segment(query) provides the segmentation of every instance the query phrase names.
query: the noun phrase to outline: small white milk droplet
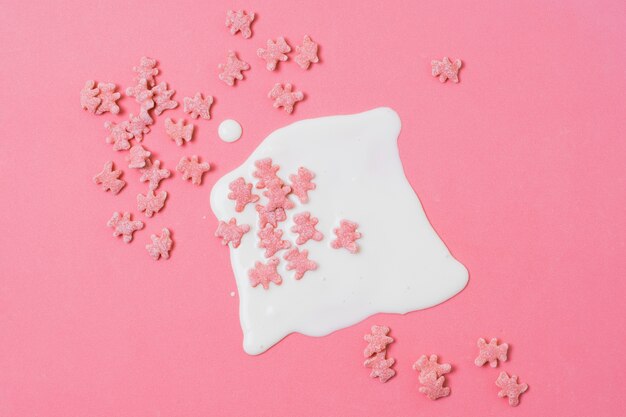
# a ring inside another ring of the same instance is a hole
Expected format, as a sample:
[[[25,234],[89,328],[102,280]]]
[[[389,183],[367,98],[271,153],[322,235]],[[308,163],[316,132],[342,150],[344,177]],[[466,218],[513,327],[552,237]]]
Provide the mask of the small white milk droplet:
[[[238,140],[241,136],[242,132],[242,128],[240,124],[236,120],[230,119],[226,119],[219,124],[218,131],[218,135],[220,139],[226,142],[233,142]]]

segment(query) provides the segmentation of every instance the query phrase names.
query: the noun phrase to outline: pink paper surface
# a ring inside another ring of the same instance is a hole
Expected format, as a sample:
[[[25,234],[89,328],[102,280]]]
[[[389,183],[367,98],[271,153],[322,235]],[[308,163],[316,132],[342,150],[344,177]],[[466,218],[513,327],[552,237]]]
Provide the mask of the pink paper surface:
[[[622,1],[317,1],[226,1],[22,2],[1,0],[0,5],[0,127],[0,198],[0,416],[158,417],[253,416],[618,416],[626,413],[623,391],[626,246],[625,231],[626,89],[626,10]],[[438,234],[470,272],[469,286],[457,297],[435,308],[403,315],[379,315],[322,339],[293,334],[261,356],[253,357],[243,353],[235,286],[227,251],[213,235],[217,222],[209,209],[209,192],[218,178],[241,163],[271,131],[294,121],[318,116],[358,112],[385,105],[399,112],[403,125],[399,146],[405,170]],[[147,188],[105,140],[105,120],[121,121],[139,108],[132,98],[120,99],[121,115],[92,116],[79,108],[79,92],[87,79],[116,82],[122,91],[132,83],[132,68],[144,54],[159,60],[159,80],[168,82],[179,102],[198,91],[215,96],[212,121],[197,121],[193,141],[180,149],[164,134],[164,119],[185,117],[181,106],[160,116],[143,143],[172,171],[182,156],[197,154],[213,166],[199,188],[181,180],[179,172],[160,184],[169,194],[165,209],[150,220],[136,210],[136,195]],[[306,33],[320,44],[320,62],[305,72],[290,60],[269,73],[254,51],[282,34],[294,48]],[[362,366],[363,336],[372,324],[388,324],[395,340],[388,353],[397,360],[397,377],[382,385]],[[417,375],[410,367],[419,356],[434,353],[454,367],[448,378],[452,396],[433,402],[419,393]],[[508,361],[496,369],[475,367],[477,338],[497,337],[511,344]],[[290,82],[307,95],[291,116],[273,108],[266,94],[276,82]],[[130,210],[147,225],[127,246],[105,224],[115,210]],[[126,188],[117,196],[102,192],[91,180],[109,158],[125,171]],[[531,385],[515,410],[497,396],[496,379],[502,369]],[[218,66],[231,48],[253,66],[234,89],[218,79]],[[230,35],[224,24],[226,9],[244,8],[257,13],[251,40]],[[445,56],[463,59],[459,84],[441,84],[430,75],[430,61]],[[150,235],[170,227],[175,244],[168,261],[153,261],[144,249]],[[242,139],[230,145],[217,139],[217,124],[226,117],[238,120],[245,130]]]

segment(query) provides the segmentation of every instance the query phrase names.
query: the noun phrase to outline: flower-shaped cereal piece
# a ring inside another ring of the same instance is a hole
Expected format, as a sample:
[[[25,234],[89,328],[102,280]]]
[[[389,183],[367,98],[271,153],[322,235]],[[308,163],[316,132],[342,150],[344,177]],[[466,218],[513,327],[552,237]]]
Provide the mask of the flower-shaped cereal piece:
[[[130,148],[129,156],[127,158],[129,162],[129,168],[142,168],[146,166],[148,158],[150,157],[151,153],[143,148],[140,144],[136,144]]]
[[[302,46],[296,46],[296,52],[297,54],[294,59],[299,66],[304,69],[308,69],[311,63],[316,63],[320,61],[317,55],[318,45],[317,43],[313,42],[309,36],[305,34]]]
[[[395,375],[395,371],[391,367],[395,362],[394,358],[385,359],[386,352],[384,351],[378,353],[374,356],[365,360],[364,365],[365,367],[372,368],[370,375],[370,377],[374,378],[378,377],[381,384],[386,382]]]
[[[293,112],[294,107],[296,103],[304,99],[304,94],[300,91],[292,92],[292,85],[288,83],[283,86],[279,83],[277,83],[268,94],[269,98],[274,100],[273,107],[276,108],[283,107],[285,112],[289,114]]]
[[[138,103],[143,103],[149,100],[152,101],[153,94],[152,90],[148,86],[148,79],[139,79],[136,85],[126,89],[126,94],[130,97],[134,97]],[[151,109],[153,106],[153,102],[152,105],[147,104],[146,107]]]
[[[291,248],[291,242],[282,239],[283,231],[279,229],[276,229],[270,225],[266,225],[265,228],[261,229],[258,233],[259,241],[258,247],[265,249],[264,257],[268,258],[272,257],[275,253],[281,250]]]
[[[368,357],[376,353],[381,352],[385,350],[388,344],[392,343],[395,340],[387,335],[390,331],[389,327],[385,326],[379,326],[375,325],[371,327],[371,334],[364,335],[364,339],[368,344],[364,351],[364,357]]]
[[[528,386],[526,383],[518,384],[518,377],[513,374],[510,378],[506,372],[501,372],[497,380],[496,381],[496,385],[501,389],[498,393],[499,398],[508,397],[509,405],[512,406],[517,406],[519,403],[519,396],[528,390]]]
[[[97,109],[95,114],[99,115],[106,112],[110,112],[114,114],[119,114],[120,109],[116,102],[121,96],[121,93],[115,92],[116,86],[112,83],[98,83],[99,94],[98,97],[101,101],[101,102]]]
[[[167,90],[167,83],[162,82],[152,88],[153,100],[156,106],[154,108],[154,114],[159,115],[166,110],[173,109],[178,106],[178,102],[171,99],[172,95],[175,94],[175,90]]]
[[[277,176],[277,171],[281,168],[277,165],[272,165],[272,158],[264,158],[266,159],[257,160],[254,164],[256,169],[252,175],[259,180],[255,186],[260,189],[267,187],[271,184],[276,184],[283,185],[283,181]]]
[[[286,270],[295,270],[295,274],[294,276],[296,280],[301,279],[307,271],[313,270],[317,269],[317,263],[308,259],[308,251],[305,249],[301,251],[297,248],[293,248],[283,255],[284,259],[287,261]]]
[[[133,234],[135,231],[143,229],[144,223],[138,220],[132,221],[130,213],[126,212],[123,215],[118,212],[114,212],[112,218],[108,221],[107,226],[114,229],[113,236],[115,237],[119,236],[123,236],[123,241],[127,243],[131,242],[133,238]]]
[[[110,191],[114,194],[118,194],[123,187],[125,186],[126,182],[118,178],[122,175],[122,170],[113,170],[113,161],[109,161],[104,164],[103,170],[95,176],[93,178],[93,182],[96,184],[100,184],[102,189],[105,191]]]
[[[95,87],[95,81],[91,80],[88,80],[83,88],[80,93],[80,99],[81,107],[89,112],[89,113],[96,114],[96,111],[102,100],[98,96],[100,91],[99,88]]]
[[[230,33],[233,35],[240,31],[243,37],[247,39],[251,37],[252,33],[250,25],[254,21],[255,15],[254,13],[247,13],[242,10],[234,11],[229,9],[226,14],[226,27],[230,28]]]
[[[225,82],[228,86],[233,86],[236,79],[241,81],[244,77],[242,71],[250,69],[250,65],[246,62],[238,59],[237,54],[233,51],[229,51],[227,56],[226,63],[221,63],[217,66],[220,71],[218,75],[219,79]]]
[[[283,185],[282,186],[273,181],[262,194],[268,198],[267,209],[270,210],[274,210],[278,208],[289,209],[294,208],[294,203],[287,197],[291,192],[291,187]]]
[[[444,82],[448,79],[452,80],[455,83],[459,83],[458,72],[462,65],[461,59],[458,59],[453,62],[452,63],[448,57],[444,57],[442,61],[433,60],[431,63],[432,69],[432,75],[439,78],[440,82]]]
[[[146,80],[147,85],[152,86],[155,84],[155,76],[158,75],[159,71],[156,67],[157,61],[154,59],[145,56],[140,59],[140,65],[133,67],[133,71],[137,74],[136,81]]]
[[[316,189],[316,185],[311,181],[315,176],[312,172],[307,169],[303,167],[299,167],[296,175],[293,174],[289,176],[291,183],[291,187],[292,193],[298,197],[302,203],[307,203],[309,199],[308,196],[308,191]]]
[[[183,108],[184,112],[189,114],[193,119],[197,119],[198,117],[202,117],[203,119],[210,120],[211,117],[210,112],[210,108],[213,102],[213,97],[208,95],[206,99],[203,98],[201,93],[197,92],[193,98],[187,97],[183,99],[184,104]]]
[[[437,378],[431,376],[427,378],[422,382],[422,386],[419,388],[419,392],[425,394],[428,398],[432,400],[436,400],[443,397],[449,396],[451,391],[449,387],[444,387],[445,380],[444,376]]]
[[[292,226],[291,231],[299,235],[296,240],[296,244],[301,245],[312,239],[316,241],[319,241],[323,239],[323,234],[315,228],[318,222],[317,218],[311,216],[309,212],[305,212],[294,215],[293,220],[295,224]]]
[[[204,173],[210,170],[210,164],[207,162],[199,163],[199,157],[195,155],[191,157],[183,157],[179,162],[176,169],[183,174],[182,178],[185,180],[191,179],[192,184],[199,185],[202,183],[202,177]]]
[[[242,236],[250,230],[250,226],[245,224],[237,225],[237,222],[235,218],[231,218],[229,222],[220,221],[217,229],[214,235],[222,239],[222,245],[226,246],[230,243],[232,248],[238,248],[241,242]]]
[[[277,227],[277,224],[281,221],[287,220],[286,214],[283,208],[277,208],[274,210],[268,210],[267,207],[259,204],[258,203],[255,207],[259,217],[259,224],[262,229],[268,224],[272,225],[273,227]]]
[[[181,146],[187,142],[191,141],[193,135],[194,125],[190,123],[190,124],[185,125],[183,119],[179,119],[176,123],[170,118],[165,118],[165,126],[166,134],[179,146]]]
[[[331,242],[331,246],[335,249],[344,248],[350,252],[354,254],[358,251],[358,246],[355,241],[361,237],[360,233],[356,231],[358,227],[358,224],[347,220],[341,220],[339,229],[335,227],[334,232],[337,238]]]
[[[486,342],[484,338],[478,338],[477,345],[479,349],[479,354],[474,363],[478,366],[482,366],[489,361],[490,366],[494,368],[498,366],[498,360],[502,362],[507,361],[508,343],[503,343],[498,346],[496,338],[492,338],[488,344]]]
[[[276,258],[272,258],[265,264],[259,261],[255,262],[255,267],[247,272],[252,286],[255,287],[260,284],[261,284],[265,290],[269,289],[270,282],[274,282],[277,286],[282,283],[282,279],[276,270],[280,260]]]
[[[227,198],[236,202],[235,206],[235,210],[239,212],[243,211],[245,207],[248,203],[253,203],[259,200],[259,196],[252,193],[251,191],[252,187],[252,183],[246,183],[244,177],[240,177],[233,181],[229,184],[229,188],[231,191],[227,196]]]
[[[426,355],[422,355],[413,365],[413,370],[420,372],[419,379],[421,383],[426,383],[427,380],[431,379],[435,380],[451,371],[451,365],[446,363],[447,364],[439,364],[437,355],[432,354],[428,358]]]
[[[275,70],[276,66],[279,61],[287,61],[289,56],[285,55],[291,51],[290,45],[288,45],[283,37],[278,37],[275,43],[271,39],[267,41],[267,48],[259,48],[256,55],[266,61],[266,66],[267,70],[271,71]]]
[[[138,141],[142,141],[143,135],[150,132],[149,124],[145,119],[140,116],[134,116],[131,112],[128,123],[127,130],[131,135],[134,139]]]
[[[154,190],[149,190],[145,195],[141,194],[141,193],[137,195],[137,200],[138,210],[144,212],[147,217],[152,217],[154,214],[159,212],[164,206],[167,195],[167,191],[162,191],[155,195]]]
[[[169,251],[171,250],[173,243],[169,229],[163,228],[160,236],[153,234],[151,238],[152,243],[146,245],[146,249],[150,255],[154,260],[158,260],[159,258],[168,259],[169,257]]]
[[[116,123],[109,121],[104,122],[104,127],[110,132],[105,139],[106,143],[113,144],[113,150],[118,151],[123,150],[127,150],[131,147],[129,140],[133,138],[132,134],[128,132],[129,123],[128,121],[124,121],[116,124]]]
[[[160,168],[161,161],[156,160],[149,166],[139,170],[141,175],[140,180],[142,182],[149,181],[149,190],[155,190],[158,188],[160,181],[164,179],[169,178],[171,174],[169,170]]]

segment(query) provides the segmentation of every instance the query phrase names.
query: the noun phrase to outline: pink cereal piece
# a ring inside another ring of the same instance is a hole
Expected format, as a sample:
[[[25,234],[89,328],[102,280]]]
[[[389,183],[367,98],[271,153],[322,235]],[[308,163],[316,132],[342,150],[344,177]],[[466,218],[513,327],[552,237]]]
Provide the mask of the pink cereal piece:
[[[220,221],[217,229],[214,235],[222,239],[222,245],[227,246],[230,242],[231,247],[235,248],[239,247],[241,242],[242,236],[250,230],[250,226],[245,224],[237,225],[237,221],[235,218],[231,218],[229,222]]]
[[[111,191],[115,195],[119,193],[124,186],[125,186],[126,182],[118,178],[122,175],[122,170],[113,170],[113,161],[109,161],[104,164],[103,170],[95,176],[93,177],[93,181],[95,184],[99,184],[104,191]]]
[[[129,156],[127,158],[129,162],[129,168],[135,169],[136,168],[143,168],[147,165],[147,161],[151,154],[151,153],[143,148],[140,144],[136,144],[130,148]]]
[[[432,400],[436,400],[440,398],[449,396],[451,391],[449,387],[444,387],[443,385],[445,382],[445,377],[443,376],[436,378],[433,376],[429,376],[422,382],[422,386],[419,388],[419,392],[425,394],[428,398]]]
[[[121,93],[115,91],[116,85],[112,83],[98,83],[99,94],[98,97],[101,101],[95,113],[96,115],[102,114],[106,112],[110,112],[114,114],[119,114],[120,109],[116,102],[121,96]]]
[[[160,235],[151,235],[151,239],[152,243],[146,245],[146,249],[151,257],[155,260],[160,260],[158,258],[169,259],[169,253],[172,247],[173,243],[169,229],[163,228]]]
[[[277,165],[272,165],[272,158],[264,158],[266,159],[257,160],[255,163],[256,170],[254,171],[252,175],[259,180],[255,186],[260,189],[264,188],[273,183],[283,185],[283,181],[277,176],[277,171],[281,168]]]
[[[308,195],[308,191],[316,189],[316,185],[311,181],[315,176],[312,172],[305,168],[300,166],[296,175],[292,174],[289,177],[291,184],[292,193],[298,197],[302,203],[307,203],[309,200]]]
[[[451,370],[451,365],[446,363],[442,364],[439,364],[437,355],[432,354],[430,357],[423,355],[413,364],[413,370],[420,372],[419,379],[421,383],[426,383],[430,379],[436,380],[443,375],[449,373]]]
[[[139,141],[143,141],[143,135],[150,132],[149,123],[143,117],[139,116],[134,116],[131,112],[128,123],[127,130],[132,136],[135,140]]]
[[[452,80],[455,84],[459,82],[458,73],[462,65],[461,59],[458,59],[453,62],[452,63],[448,57],[444,57],[442,61],[433,60],[431,61],[432,71],[432,75],[439,78],[440,82],[444,82],[448,79]]]
[[[146,80],[147,85],[152,86],[155,84],[155,76],[159,74],[159,70],[156,68],[157,62],[156,60],[145,56],[140,59],[140,65],[133,67],[133,71],[137,74],[135,81]]]
[[[388,344],[392,343],[395,340],[387,335],[390,331],[389,327],[385,326],[379,326],[375,325],[371,327],[371,334],[364,335],[364,339],[368,344],[364,351],[364,357],[369,357],[374,354],[381,352],[385,350]]]
[[[259,230],[258,234],[259,240],[258,247],[266,250],[265,251],[264,256],[268,258],[272,257],[275,253],[281,250],[291,248],[291,242],[282,239],[283,231],[279,229],[276,229],[270,225],[266,225],[263,229]]]
[[[138,210],[145,213],[146,217],[152,217],[154,214],[159,212],[164,206],[167,195],[167,191],[162,191],[155,195],[154,190],[149,190],[145,195],[141,194],[141,193],[137,195],[137,202]]]
[[[202,183],[202,177],[204,173],[210,170],[210,164],[206,162],[200,163],[199,161],[199,157],[195,155],[191,157],[183,157],[179,162],[176,169],[183,174],[182,178],[185,180],[191,179],[192,184],[199,185]]]
[[[179,146],[181,146],[187,142],[191,141],[193,135],[194,125],[190,123],[185,125],[183,119],[179,119],[178,122],[174,122],[170,117],[165,120],[165,130],[167,135]]]
[[[360,233],[356,231],[358,224],[347,220],[341,220],[339,228],[335,228],[334,232],[337,238],[331,242],[332,248],[337,249],[344,248],[353,254],[357,252],[359,248],[357,243],[355,241],[361,237]]]
[[[210,108],[213,102],[213,97],[208,95],[206,99],[203,98],[202,94],[198,92],[193,98],[187,97],[183,99],[184,106],[183,107],[184,112],[190,114],[191,118],[196,119],[201,116],[203,119],[210,120],[211,117],[210,112]]]
[[[104,122],[104,126],[108,131],[109,133],[105,139],[106,143],[113,144],[113,150],[117,151],[126,150],[130,149],[130,144],[129,140],[133,138],[132,134],[128,132],[129,123],[128,121],[124,121],[116,124],[116,123],[109,121]]]
[[[395,375],[395,371],[391,367],[396,361],[392,358],[386,359],[386,353],[387,352],[383,351],[378,353],[374,356],[365,360],[364,366],[372,369],[370,376],[372,378],[378,377],[381,384],[386,382]]]
[[[290,46],[288,45],[283,37],[278,37],[275,43],[271,39],[267,41],[267,46],[265,49],[260,47],[257,51],[257,56],[266,61],[266,66],[267,70],[271,71],[275,70],[278,62],[281,61],[283,62],[288,60],[288,56],[285,54],[290,52],[291,50]]]
[[[509,405],[511,406],[515,406],[519,405],[519,396],[528,390],[528,386],[526,383],[518,384],[518,377],[513,374],[510,378],[506,372],[501,372],[497,380],[496,381],[496,385],[501,389],[498,393],[499,398],[508,397]]]
[[[229,184],[229,188],[231,191],[227,196],[228,199],[235,201],[235,210],[239,212],[243,211],[245,207],[248,203],[253,203],[259,200],[259,196],[252,193],[251,191],[252,187],[252,183],[246,183],[244,177],[240,177],[233,181]]]
[[[318,266],[317,263],[308,259],[308,251],[305,249],[301,251],[297,248],[293,248],[286,253],[283,257],[288,262],[286,266],[286,270],[294,270],[295,272],[294,278],[297,280],[301,279],[307,271],[316,270]]]
[[[267,209],[270,210],[274,210],[278,208],[289,209],[295,207],[294,203],[290,200],[289,200],[288,196],[291,192],[291,188],[288,186],[282,186],[275,182],[272,182],[263,193],[264,196],[268,198]]]
[[[319,59],[317,55],[318,44],[312,41],[309,35],[305,35],[301,46],[296,46],[296,52],[297,54],[294,59],[299,66],[304,69],[308,69],[311,63],[318,63]]]
[[[246,62],[238,59],[237,54],[233,51],[229,51],[227,55],[226,63],[221,63],[217,66],[220,71],[218,75],[219,79],[225,82],[228,86],[233,86],[236,79],[241,81],[244,77],[241,71],[250,70],[250,65]]]
[[[159,185],[161,180],[169,178],[171,174],[169,170],[160,168],[161,161],[155,160],[152,164],[140,170],[141,177],[140,178],[140,182],[149,182],[149,190],[156,190]]]
[[[296,244],[301,245],[311,239],[317,241],[321,241],[324,235],[315,228],[318,222],[317,218],[311,216],[309,212],[304,212],[293,216],[294,226],[291,227],[291,231],[299,235],[296,240]]]
[[[286,214],[283,208],[277,208],[274,210],[268,210],[266,206],[264,206],[257,204],[255,208],[258,214],[260,227],[263,228],[268,224],[272,225],[273,227],[277,227],[278,223],[287,219]]]
[[[268,94],[269,98],[274,100],[273,107],[276,108],[283,107],[285,112],[290,115],[293,112],[295,104],[300,101],[304,100],[304,94],[300,91],[292,92],[292,85],[288,83],[283,86],[279,83],[277,83]]]
[[[124,243],[130,243],[133,238],[133,234],[135,231],[143,229],[144,223],[138,220],[132,221],[130,213],[126,212],[122,214],[118,212],[114,212],[112,218],[108,221],[107,226],[114,229],[113,236],[116,237],[122,235]]]
[[[480,367],[489,362],[490,366],[494,368],[498,366],[498,360],[502,362],[507,361],[508,343],[503,343],[498,346],[496,338],[492,338],[488,344],[486,342],[484,338],[478,338],[477,345],[479,349],[479,354],[475,361],[475,365]]]
[[[259,261],[255,262],[255,267],[247,272],[252,286],[255,287],[260,284],[261,284],[265,290],[269,289],[270,282],[274,282],[277,286],[282,283],[282,279],[276,270],[280,260],[276,258],[272,258],[265,264]]]
[[[167,83],[162,82],[152,88],[153,100],[156,106],[154,108],[154,113],[157,115],[161,115],[164,111],[173,109],[178,106],[178,102],[170,98],[175,94],[175,90],[167,90]]]
[[[100,92],[99,88],[95,87],[96,82],[92,80],[88,80],[83,88],[80,93],[80,98],[81,108],[88,111],[89,113],[96,114],[96,111],[102,100],[98,96]]]
[[[229,9],[226,14],[226,27],[230,28],[230,33],[234,36],[237,32],[241,32],[243,38],[247,39],[252,36],[251,23],[254,21],[255,15],[254,13],[247,13],[242,10],[234,11]]]
[[[136,85],[126,89],[126,95],[130,97],[134,97],[137,102],[142,103],[146,102],[148,100],[152,101],[153,94],[152,90],[148,86],[148,80],[144,79],[139,79]],[[150,105],[146,105],[146,107],[150,107]]]

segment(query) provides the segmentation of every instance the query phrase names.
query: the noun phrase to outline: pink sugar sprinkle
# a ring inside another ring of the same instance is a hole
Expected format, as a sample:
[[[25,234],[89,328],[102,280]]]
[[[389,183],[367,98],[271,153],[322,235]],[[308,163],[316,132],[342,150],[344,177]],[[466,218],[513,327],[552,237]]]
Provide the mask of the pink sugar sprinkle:
[[[256,168],[252,175],[259,180],[256,184],[256,188],[262,189],[273,183],[283,185],[283,181],[277,176],[277,171],[281,168],[277,165],[272,165],[272,158],[267,158],[258,160],[254,163]]]
[[[287,219],[286,214],[283,208],[277,208],[274,210],[268,210],[267,207],[257,204],[255,208],[258,214],[260,227],[263,228],[268,224],[272,225],[273,227],[277,227],[278,223]]]
[[[149,181],[149,190],[156,190],[159,185],[161,180],[169,178],[171,174],[169,170],[160,168],[161,161],[156,160],[149,166],[139,170],[141,175],[140,181],[143,182]]]
[[[140,59],[140,65],[133,67],[133,71],[137,74],[135,81],[146,80],[147,85],[152,86],[155,84],[155,76],[159,74],[159,70],[156,68],[157,62],[156,60],[145,56]]]
[[[237,32],[241,32],[242,36],[246,39],[250,38],[252,35],[251,25],[255,17],[255,13],[247,13],[242,10],[234,11],[229,9],[226,14],[226,27],[230,28],[230,33],[234,36]]]
[[[379,326],[375,325],[371,327],[371,334],[364,335],[364,339],[368,344],[364,351],[364,357],[368,357],[376,353],[381,352],[385,350],[388,344],[394,342],[394,339],[386,335],[390,332],[389,327],[385,326]]]
[[[451,391],[449,387],[444,387],[443,385],[445,382],[445,377],[443,376],[436,378],[433,376],[429,376],[422,382],[422,386],[419,388],[419,392],[425,394],[428,398],[432,400],[436,400],[440,398],[449,396]]]
[[[116,86],[112,83],[98,83],[99,94],[98,97],[101,101],[101,102],[97,109],[95,114],[99,115],[106,112],[110,112],[114,114],[119,114],[120,109],[116,102],[121,96],[121,93],[115,92]]]
[[[358,226],[356,223],[346,220],[341,220],[339,228],[335,228],[334,232],[337,238],[331,242],[331,246],[335,249],[344,248],[353,254],[357,252],[359,248],[357,243],[355,241],[361,238],[361,234],[355,230],[357,230]]]
[[[96,184],[100,184],[102,189],[105,191],[111,191],[115,195],[119,193],[124,186],[125,186],[126,182],[118,178],[122,175],[122,170],[113,170],[113,161],[109,161],[104,164],[103,170],[95,176],[93,178],[93,182]]]
[[[233,86],[236,79],[241,81],[244,77],[241,71],[249,70],[250,66],[247,62],[238,59],[237,54],[233,51],[229,51],[226,59],[226,63],[221,63],[217,66],[220,71],[218,75],[219,79],[225,82],[228,86]]]
[[[217,229],[214,235],[222,239],[222,245],[227,246],[230,242],[231,247],[235,248],[239,247],[241,242],[242,236],[250,230],[250,226],[245,224],[241,225],[237,225],[237,222],[235,218],[231,218],[229,222],[220,221]]]
[[[127,130],[132,136],[135,140],[139,141],[143,141],[143,135],[150,132],[149,123],[140,116],[134,116],[131,112],[128,123]]]
[[[283,257],[288,262],[286,266],[287,271],[294,270],[295,272],[294,278],[297,280],[301,279],[307,271],[316,270],[318,266],[317,263],[308,259],[308,251],[305,249],[301,251],[297,248],[293,248],[286,253]]]
[[[165,121],[165,130],[167,135],[179,146],[181,146],[187,142],[191,141],[193,135],[194,125],[190,123],[190,124],[185,125],[183,119],[179,119],[176,123],[170,118],[166,118]]]
[[[275,70],[277,63],[281,61],[283,62],[288,60],[288,56],[286,54],[290,52],[291,50],[290,46],[288,45],[283,37],[278,37],[275,43],[271,39],[267,41],[267,48],[259,48],[256,55],[266,61],[266,66],[267,70],[271,71]]]
[[[169,253],[172,247],[173,243],[169,229],[163,227],[161,235],[151,235],[151,239],[152,243],[146,245],[146,249],[151,257],[155,260],[160,259],[158,258],[169,259]]]
[[[133,238],[133,234],[135,231],[143,229],[144,223],[137,220],[132,222],[130,213],[126,212],[123,215],[118,212],[114,212],[112,218],[108,221],[107,226],[114,229],[113,236],[115,237],[119,236],[123,236],[123,241],[126,243],[130,243]]]
[[[504,363],[507,359],[508,344],[504,343],[497,345],[497,338],[492,338],[488,344],[486,342],[484,338],[478,338],[477,345],[479,349],[479,354],[474,363],[478,366],[482,366],[489,361],[490,366],[494,368],[498,366],[498,360]]]
[[[244,177],[240,177],[233,181],[229,184],[229,188],[231,191],[227,196],[227,198],[236,202],[235,206],[235,210],[239,212],[243,211],[246,205],[250,203],[253,203],[259,200],[259,196],[252,193],[252,183],[246,183]]]
[[[176,169],[183,174],[182,178],[185,180],[191,179],[192,184],[199,185],[202,183],[202,177],[204,173],[210,170],[210,164],[206,162],[200,163],[199,161],[199,157],[195,155],[191,157],[183,157],[179,162]]]
[[[147,100],[152,100],[153,94],[152,90],[148,86],[148,80],[144,79],[140,79],[135,86],[129,87],[126,90],[126,95],[130,97],[134,97],[137,102],[143,103]]]
[[[292,189],[288,186],[282,186],[273,181],[262,194],[268,198],[267,209],[270,210],[274,210],[278,208],[289,209],[293,208],[295,205],[288,197]]]
[[[178,106],[178,102],[171,99],[172,95],[175,94],[175,90],[167,90],[167,83],[162,82],[152,88],[153,100],[156,105],[154,108],[154,112],[157,116],[162,114],[164,111],[176,108]]]
[[[275,253],[281,250],[291,248],[291,242],[282,239],[283,231],[279,229],[276,229],[270,225],[267,225],[257,233],[259,240],[258,247],[266,250],[265,251],[264,256],[268,258],[272,257]]]
[[[425,383],[430,379],[436,380],[443,375],[449,373],[451,370],[451,365],[446,363],[442,364],[439,364],[437,355],[432,354],[430,357],[423,355],[413,364],[413,370],[420,372],[419,379],[421,383]]]
[[[128,132],[129,125],[129,121],[124,121],[116,124],[116,123],[109,121],[104,122],[104,126],[108,131],[109,133],[105,139],[106,143],[113,144],[113,150],[117,151],[126,150],[130,149],[130,144],[129,140],[133,138],[132,134]]]
[[[274,100],[273,107],[276,108],[283,107],[285,112],[290,115],[293,112],[295,104],[300,101],[304,100],[304,94],[300,91],[292,92],[292,85],[288,83],[283,86],[279,83],[277,83],[268,94],[269,98]]]
[[[141,193],[137,195],[137,202],[138,210],[144,212],[147,217],[152,217],[154,214],[159,212],[164,206],[167,195],[167,191],[162,191],[155,195],[154,190],[149,190],[145,195],[141,194]]]
[[[448,57],[444,57],[442,61],[433,60],[431,63],[432,69],[432,75],[439,78],[440,82],[444,82],[448,79],[452,80],[455,84],[459,82],[458,73],[462,65],[461,59],[458,59],[453,62],[452,63]]]
[[[317,241],[323,240],[323,234],[315,228],[318,222],[317,218],[311,216],[309,212],[304,212],[293,216],[294,226],[292,226],[291,231],[299,235],[295,242],[299,245],[302,245],[311,239]]]
[[[308,69],[311,63],[316,63],[320,61],[317,55],[318,45],[317,43],[313,42],[309,36],[305,35],[301,46],[296,46],[296,52],[297,54],[294,59],[299,66],[304,69]]]
[[[255,287],[260,284],[261,284],[265,290],[269,289],[270,282],[274,282],[277,286],[282,283],[282,279],[276,270],[280,260],[276,258],[272,258],[265,264],[259,261],[255,262],[255,267],[247,272],[252,286]]]
[[[151,153],[143,148],[140,144],[136,144],[130,148],[129,156],[127,158],[129,162],[129,168],[142,168],[147,165],[147,161],[151,154]]]
[[[89,112],[89,113],[96,114],[96,111],[102,100],[98,97],[100,90],[95,86],[96,82],[92,80],[88,80],[83,88],[80,93],[80,99],[81,107]]]
[[[395,375],[395,371],[391,367],[395,362],[394,358],[385,359],[386,353],[387,352],[383,351],[378,353],[374,356],[364,361],[364,366],[372,369],[370,377],[374,378],[378,377],[381,384],[386,382]]]
[[[206,99],[203,98],[202,94],[198,92],[193,98],[186,97],[182,100],[184,104],[183,109],[184,112],[190,114],[191,118],[196,119],[201,116],[203,119],[210,120],[211,117],[210,112],[210,108],[213,102],[213,97],[208,95]]]
[[[518,384],[518,377],[513,374],[510,378],[506,372],[501,372],[497,380],[496,381],[496,385],[501,389],[498,393],[499,398],[508,397],[509,405],[511,406],[515,406],[519,405],[519,396],[528,390],[528,386],[526,383]]]
[[[311,181],[315,176],[312,172],[305,168],[300,166],[296,175],[292,174],[289,177],[291,184],[292,193],[298,197],[302,203],[307,203],[309,200],[308,195],[308,191],[316,189],[316,185]]]

